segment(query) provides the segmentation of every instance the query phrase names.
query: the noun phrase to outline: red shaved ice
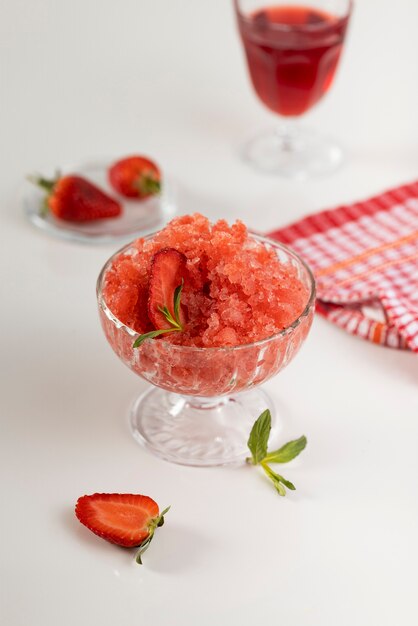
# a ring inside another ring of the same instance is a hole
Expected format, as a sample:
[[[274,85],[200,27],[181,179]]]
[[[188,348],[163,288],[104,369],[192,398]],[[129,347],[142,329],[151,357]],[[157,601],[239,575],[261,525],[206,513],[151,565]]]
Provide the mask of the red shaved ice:
[[[132,243],[128,251],[120,253],[113,261],[104,278],[103,297],[112,314],[124,324],[140,334],[154,329],[147,312],[148,286],[151,265],[154,254],[165,248],[173,248],[185,255],[187,272],[181,296],[181,303],[187,313],[187,322],[183,332],[172,332],[152,341],[165,341],[180,345],[200,347],[234,346],[251,343],[273,336],[289,326],[301,315],[307,305],[310,295],[309,291],[298,275],[298,269],[289,263],[281,263],[275,249],[251,236],[242,222],[238,221],[230,226],[224,219],[213,224],[205,217],[197,213],[175,218],[163,229],[150,238],[141,238]]]

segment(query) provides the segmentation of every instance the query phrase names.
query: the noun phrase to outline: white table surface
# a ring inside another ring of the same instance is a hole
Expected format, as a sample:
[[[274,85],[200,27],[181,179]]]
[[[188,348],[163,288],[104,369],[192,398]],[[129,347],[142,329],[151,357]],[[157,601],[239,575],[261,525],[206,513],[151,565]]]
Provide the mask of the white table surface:
[[[358,0],[345,52],[332,92],[305,121],[340,138],[347,148],[347,164],[333,176],[299,184],[256,174],[238,159],[236,151],[243,138],[275,121],[256,100],[248,81],[229,0],[135,0],[3,1],[0,9],[1,87],[0,108],[1,168],[0,177],[2,305],[1,309],[1,495],[0,622],[6,626],[134,625],[179,626],[276,623],[288,626],[417,625],[418,564],[418,424],[417,359],[410,353],[380,348],[354,338],[318,317],[304,348],[289,368],[264,386],[284,413],[283,441],[305,433],[310,441],[304,454],[283,472],[299,489],[281,499],[258,473],[249,469],[196,469],[172,465],[151,456],[130,437],[126,419],[129,404],[145,384],[118,361],[104,339],[96,313],[95,280],[101,265],[117,246],[88,247],[56,240],[35,229],[24,220],[18,198],[19,186],[26,173],[102,155],[122,155],[137,151],[155,155],[178,183],[180,212],[202,211],[212,218],[243,218],[250,227],[267,230],[319,209],[360,198],[418,177],[417,6],[414,0]],[[133,562],[132,553],[103,542],[78,524],[72,509],[78,496],[96,491],[144,492],[172,510],[140,567]]]

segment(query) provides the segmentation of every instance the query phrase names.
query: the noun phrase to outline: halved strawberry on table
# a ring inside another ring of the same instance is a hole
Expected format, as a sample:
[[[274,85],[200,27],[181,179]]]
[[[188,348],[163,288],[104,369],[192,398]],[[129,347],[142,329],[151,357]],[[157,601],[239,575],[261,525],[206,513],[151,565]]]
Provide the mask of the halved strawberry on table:
[[[158,505],[154,500],[147,496],[135,494],[103,493],[97,493],[90,495],[86,495],[79,498],[76,504],[75,513],[80,522],[95,534],[108,541],[117,545],[128,548],[139,547],[136,557],[137,563],[142,564],[141,556],[148,547],[152,540],[156,529],[164,524],[164,516],[168,511],[170,506],[160,513]]]
[[[138,348],[145,339],[152,338],[169,333],[183,331],[186,323],[186,317],[181,302],[181,295],[185,279],[187,275],[187,259],[185,255],[173,248],[163,248],[152,257],[149,283],[148,306],[148,316],[155,330],[139,336],[133,345]]]
[[[146,157],[138,155],[135,155],[118,160],[109,167],[108,174],[109,182],[114,189],[124,197],[141,200],[145,199],[152,195],[160,193],[161,189],[161,173],[159,168],[154,161]]]
[[[45,214],[49,211],[57,218],[71,222],[84,222],[116,217],[120,215],[122,211],[121,205],[91,182],[80,176],[72,175],[58,176],[54,179],[48,179],[41,177],[30,177],[31,182],[37,185],[45,191],[46,195],[41,214]]]

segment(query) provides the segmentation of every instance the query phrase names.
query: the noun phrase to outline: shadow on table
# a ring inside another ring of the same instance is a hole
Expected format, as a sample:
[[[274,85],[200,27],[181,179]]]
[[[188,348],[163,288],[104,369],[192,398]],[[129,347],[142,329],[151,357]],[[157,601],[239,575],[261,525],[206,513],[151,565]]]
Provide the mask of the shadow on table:
[[[204,564],[206,559],[213,551],[212,541],[201,532],[185,524],[171,523],[165,524],[163,529],[158,529],[150,546],[143,555],[142,560],[147,570],[165,574],[177,574]],[[61,511],[60,519],[62,524],[78,543],[84,545],[91,555],[95,558],[114,552],[114,563],[115,567],[121,564],[121,558],[126,565],[134,564],[136,548],[128,549],[114,545],[100,538],[81,525],[75,516],[73,507],[67,507]]]
[[[143,555],[147,560],[147,567],[152,570],[158,573],[177,574],[186,570],[192,569],[196,570],[199,566],[203,567],[207,558],[213,551],[212,540],[201,532],[192,527],[185,524],[170,523],[166,523],[156,537],[151,545],[152,555]]]

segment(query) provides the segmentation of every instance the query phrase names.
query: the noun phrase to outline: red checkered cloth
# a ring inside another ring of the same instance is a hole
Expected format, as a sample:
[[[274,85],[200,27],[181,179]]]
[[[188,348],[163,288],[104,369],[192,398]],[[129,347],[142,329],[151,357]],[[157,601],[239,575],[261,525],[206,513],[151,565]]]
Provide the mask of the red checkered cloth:
[[[318,213],[289,226],[275,231],[269,235],[292,247],[311,267],[317,282],[317,311],[331,321],[353,334],[385,346],[418,352],[418,182],[399,187],[365,201]]]

